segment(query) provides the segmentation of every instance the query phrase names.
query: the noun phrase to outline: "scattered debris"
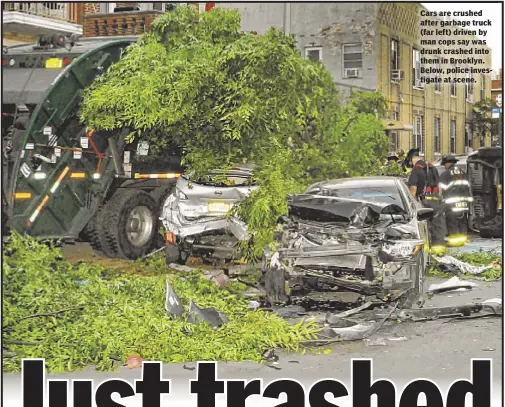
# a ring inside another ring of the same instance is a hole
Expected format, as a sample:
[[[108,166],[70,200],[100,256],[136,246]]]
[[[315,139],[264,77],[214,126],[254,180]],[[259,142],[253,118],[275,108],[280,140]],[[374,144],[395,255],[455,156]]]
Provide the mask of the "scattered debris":
[[[493,268],[493,265],[485,266],[473,266],[470,264],[457,259],[451,256],[443,256],[441,257],[433,256],[435,260],[439,263],[444,264],[450,266],[454,266],[458,268],[462,273],[476,275],[481,274],[489,269]]]
[[[288,305],[290,306],[280,307],[273,309],[273,312],[279,316],[279,317],[287,319],[292,318],[296,318],[300,316],[306,315],[307,313],[303,307],[302,306],[292,305]]]
[[[184,307],[181,300],[177,294],[168,280],[166,282],[166,294],[165,309],[170,316],[178,317],[182,317],[185,312]]]
[[[189,367],[184,364],[183,367],[183,369],[192,371],[197,369],[194,367]]]
[[[218,286],[222,286],[226,285],[229,281],[229,277],[227,276],[223,270],[213,270],[209,271],[204,271],[204,278],[208,280],[214,281]]]
[[[444,292],[455,291],[461,291],[470,290],[474,287],[476,287],[479,285],[477,283],[468,281],[462,281],[459,277],[455,276],[450,279],[444,282],[439,284],[432,284],[428,290],[428,294],[431,295]]]
[[[218,311],[214,308],[208,308],[204,309],[200,308],[192,301],[190,301],[188,315],[188,322],[196,324],[205,321],[209,323],[213,327],[218,327],[229,321],[226,315],[222,312]],[[165,309],[171,317],[181,317],[186,314],[182,301],[177,294],[168,280],[166,282],[166,294]]]
[[[183,272],[193,272],[197,270],[197,269],[187,266],[174,263],[170,263],[168,267],[175,270]]]
[[[490,347],[485,347],[487,348],[483,348],[482,351],[494,351],[497,349]]]
[[[473,313],[480,312],[483,308],[482,304],[466,304],[468,305],[430,308],[403,310],[395,317],[401,320],[411,320],[415,322],[420,321],[459,316],[469,316]]]
[[[287,362],[290,363],[294,363],[299,364],[300,362],[296,360],[291,360]]]
[[[214,308],[210,308],[202,309],[197,306],[193,301],[190,301],[189,310],[188,322],[196,324],[206,321],[213,327],[218,327],[229,321],[225,314],[221,312],[219,312]]]
[[[266,366],[273,369],[278,370],[282,370],[282,368],[280,368],[280,367],[268,364]]]
[[[274,349],[267,349],[262,355],[262,357],[265,361],[270,362],[276,362],[279,360],[279,356],[276,354]]]
[[[260,303],[256,301],[250,301],[248,305],[248,309],[251,310],[252,310],[256,309],[260,307]]]
[[[139,356],[141,355],[135,355],[137,354],[133,355],[129,355],[127,359],[123,365],[123,367],[126,367],[130,369],[136,368],[140,368],[144,359]]]
[[[368,339],[364,339],[365,344],[368,346],[385,346],[387,345],[385,339],[382,337],[374,337],[376,338]]]
[[[408,340],[408,338],[404,336],[396,336],[392,337],[388,337],[387,339],[390,341],[404,341]]]
[[[333,314],[329,312],[326,315],[326,321],[331,324],[335,321],[339,319],[345,318],[349,316],[353,315],[367,309],[372,306],[373,302],[369,301],[364,304],[360,306],[344,312],[342,312],[338,314]]]

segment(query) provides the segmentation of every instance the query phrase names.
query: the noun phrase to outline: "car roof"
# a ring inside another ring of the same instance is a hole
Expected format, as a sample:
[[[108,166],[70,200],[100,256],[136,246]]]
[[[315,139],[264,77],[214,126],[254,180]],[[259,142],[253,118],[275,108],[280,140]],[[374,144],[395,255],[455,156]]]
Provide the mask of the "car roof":
[[[329,180],[320,182],[312,185],[307,189],[312,189],[318,187],[322,187],[330,189],[334,189],[357,188],[364,186],[371,187],[392,186],[396,186],[399,179],[399,177],[385,176],[371,176],[369,177],[364,177],[346,178]]]

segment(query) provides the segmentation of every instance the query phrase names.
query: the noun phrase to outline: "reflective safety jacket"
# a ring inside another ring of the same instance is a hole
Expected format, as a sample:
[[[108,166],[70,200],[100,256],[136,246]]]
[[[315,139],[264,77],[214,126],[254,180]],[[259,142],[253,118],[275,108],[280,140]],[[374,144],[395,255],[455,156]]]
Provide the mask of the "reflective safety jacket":
[[[471,194],[469,182],[464,172],[453,165],[443,172],[440,178],[440,187],[442,194],[443,202],[449,206],[453,212],[465,212],[469,211],[469,203],[473,201]]]

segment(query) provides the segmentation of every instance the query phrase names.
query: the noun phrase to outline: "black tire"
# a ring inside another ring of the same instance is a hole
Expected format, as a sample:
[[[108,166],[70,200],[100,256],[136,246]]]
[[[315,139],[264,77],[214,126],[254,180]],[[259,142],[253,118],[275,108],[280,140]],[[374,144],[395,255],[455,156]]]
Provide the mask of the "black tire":
[[[156,202],[158,209],[157,214],[157,218],[156,237],[153,241],[153,250],[163,247],[165,243],[162,235],[158,232],[162,224],[159,218],[163,209],[163,206],[166,199],[173,191],[175,183],[167,186],[154,189],[150,194]]]
[[[487,239],[494,238],[498,238],[502,237],[502,233],[504,233],[498,229],[482,229],[479,234],[481,238],[485,238]]]
[[[127,259],[136,259],[149,253],[152,248],[154,239],[156,238],[158,221],[157,216],[157,206],[155,200],[146,192],[136,189],[119,189],[107,203],[104,207],[103,214],[103,226],[105,233],[107,243],[114,251],[117,257]],[[134,237],[129,233],[134,234],[137,230],[140,236]],[[141,217],[142,221],[138,221]]]
[[[88,241],[95,252],[102,257],[113,258],[117,256],[117,254],[114,249],[107,241],[104,224],[103,213],[104,213],[103,208],[100,208],[88,224],[84,230],[83,234]]]

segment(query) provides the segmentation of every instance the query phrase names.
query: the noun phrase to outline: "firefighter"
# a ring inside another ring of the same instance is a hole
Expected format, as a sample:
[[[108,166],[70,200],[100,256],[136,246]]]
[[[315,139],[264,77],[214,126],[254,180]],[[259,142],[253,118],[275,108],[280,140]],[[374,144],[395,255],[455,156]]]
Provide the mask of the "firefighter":
[[[470,190],[469,182],[464,172],[458,169],[455,164],[459,161],[452,155],[443,156],[441,163],[445,169],[440,178],[440,189],[441,189],[447,225],[448,239],[448,246],[453,247],[457,247],[464,246],[468,238],[467,231],[467,227],[469,208],[469,203],[473,200]]]
[[[430,253],[437,255],[442,255],[445,251],[445,237],[446,233],[444,215],[440,202],[439,181],[438,173],[435,167],[430,163],[426,163],[419,155],[419,149],[411,149],[407,155],[406,163],[411,164],[412,168],[407,183],[413,196],[421,202],[424,207],[431,208],[434,212],[434,216],[428,223],[428,228],[430,239]]]

